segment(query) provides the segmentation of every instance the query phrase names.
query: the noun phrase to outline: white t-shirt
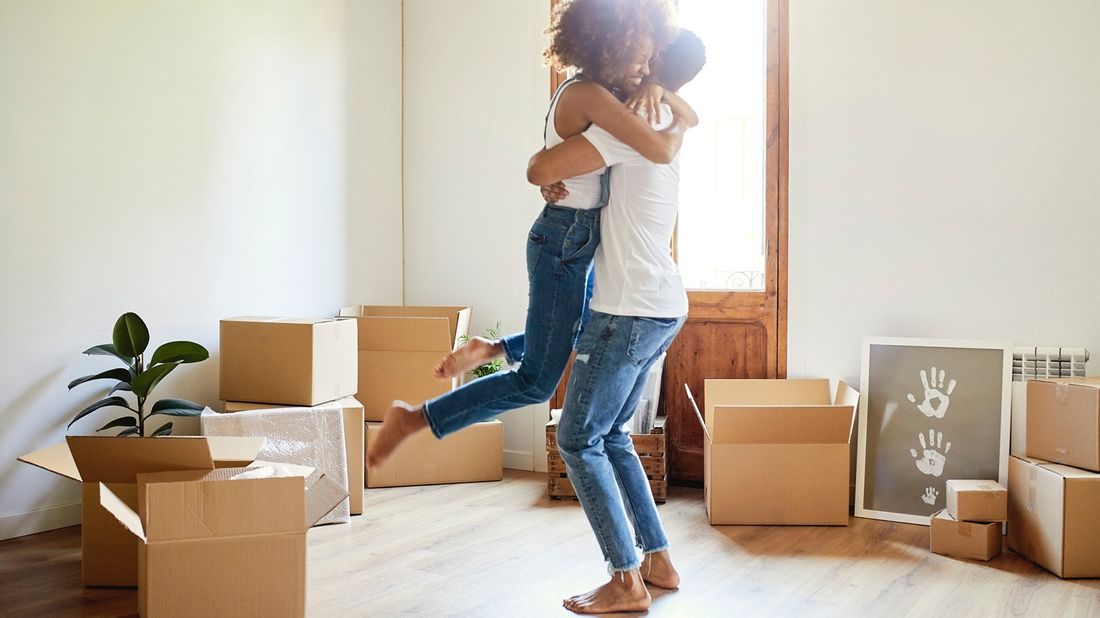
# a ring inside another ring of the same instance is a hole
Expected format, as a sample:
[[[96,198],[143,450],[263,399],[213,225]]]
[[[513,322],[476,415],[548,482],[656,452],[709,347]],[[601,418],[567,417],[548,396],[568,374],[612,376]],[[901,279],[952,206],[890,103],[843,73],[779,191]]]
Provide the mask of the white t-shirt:
[[[679,167],[678,155],[670,164],[654,164],[600,127],[593,125],[582,134],[597,150],[610,168],[610,202],[602,214],[600,244],[595,253],[595,287],[591,303],[592,310],[615,315],[672,318],[684,316],[688,310],[687,296],[677,267],[671,256],[670,243],[676,220],[678,204]],[[662,105],[662,123],[653,125],[658,131],[672,123],[672,113],[667,105]]]
[[[568,193],[566,197],[555,204],[581,210],[593,209],[601,205],[602,191],[602,178],[606,168],[601,168],[592,172],[568,178],[562,181]],[[580,77],[574,76],[560,85],[551,102],[548,112],[544,129],[544,143],[547,150],[565,141],[557,132],[555,119],[557,105],[561,95],[566,88],[580,81]]]

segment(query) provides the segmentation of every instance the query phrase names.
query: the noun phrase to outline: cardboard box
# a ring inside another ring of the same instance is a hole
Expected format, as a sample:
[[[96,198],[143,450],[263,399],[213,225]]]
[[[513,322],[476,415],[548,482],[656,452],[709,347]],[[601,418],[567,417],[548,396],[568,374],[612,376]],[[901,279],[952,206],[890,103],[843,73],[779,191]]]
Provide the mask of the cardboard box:
[[[304,616],[306,600],[306,529],[346,496],[344,491],[310,469],[298,473],[285,467],[259,467],[138,474],[138,507],[136,511],[105,485],[100,486],[100,505],[139,541],[139,614],[147,618],[174,616]]]
[[[82,580],[84,586],[136,586],[138,582],[138,549],[136,540],[107,512],[100,507],[101,487],[105,486],[131,508],[137,508],[136,476],[140,473],[195,469],[212,470],[216,467],[243,466],[252,462],[263,443],[263,438],[162,437],[158,438],[68,436],[66,442],[21,456],[19,460],[82,483]]]
[[[440,359],[458,346],[461,338],[468,333],[471,311],[468,307],[382,306],[355,306],[341,309],[340,316],[355,317],[358,324],[358,354],[360,391],[355,397],[364,404],[366,420],[382,421],[393,400],[397,399],[416,404],[440,395],[458,386],[458,380],[441,380],[434,378],[433,371]]]
[[[350,497],[350,515],[361,515],[364,507],[363,492],[365,485],[365,464],[364,460],[365,446],[364,406],[353,397],[346,398],[312,407],[339,407],[342,411],[347,467],[348,484],[346,488]],[[277,405],[242,402],[225,402],[224,412],[229,413],[258,409],[271,409],[282,407]]]
[[[220,396],[221,400],[309,406],[353,395],[358,390],[357,331],[357,321],[327,318],[317,319],[275,318],[246,316],[221,320],[220,326]]]
[[[1014,551],[1063,578],[1100,578],[1100,527],[1096,524],[1100,516],[1100,474],[1032,458],[1011,456],[1009,460],[1008,546]]]
[[[988,561],[1002,552],[1002,527],[1000,523],[992,523],[959,521],[951,516],[945,509],[931,515],[930,526],[930,549],[933,553],[965,559]]]
[[[1059,378],[1047,380],[1032,380],[1027,383],[1027,431],[1026,452],[1027,456],[1094,471],[1100,471],[1100,378]]]
[[[973,522],[1007,522],[1007,504],[1008,498],[1006,489],[994,480],[953,480],[946,480],[946,510],[954,520]]]
[[[849,508],[849,444],[858,404],[859,393],[841,381],[832,397],[828,380],[705,380],[705,418],[696,410],[704,429],[704,496],[710,524],[813,525],[847,525]]]
[[[367,470],[367,487],[371,488],[501,480],[503,467],[502,424],[498,419],[475,424],[439,440],[427,430],[419,432],[406,440],[383,466]],[[367,449],[381,430],[381,423],[367,423]]]

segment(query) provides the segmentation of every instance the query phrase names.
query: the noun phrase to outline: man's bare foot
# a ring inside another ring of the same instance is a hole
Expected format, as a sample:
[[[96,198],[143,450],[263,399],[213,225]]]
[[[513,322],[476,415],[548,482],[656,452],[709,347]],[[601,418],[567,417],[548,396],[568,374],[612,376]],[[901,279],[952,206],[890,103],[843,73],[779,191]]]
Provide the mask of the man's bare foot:
[[[640,572],[644,581],[648,584],[661,588],[671,590],[677,589],[680,582],[680,577],[672,564],[667,549],[659,552],[646,554],[640,568]]]
[[[616,572],[608,583],[586,593],[565,599],[563,603],[564,607],[578,614],[592,614],[622,612],[638,612],[648,610],[652,600],[638,569],[626,572]]]
[[[385,415],[382,428],[377,439],[372,441],[366,455],[367,467],[374,468],[385,462],[401,442],[413,434],[427,427],[428,423],[424,415],[422,406],[413,406],[402,401],[394,401]]]
[[[480,337],[473,337],[457,349],[441,359],[435,368],[434,373],[435,377],[441,379],[453,378],[499,357],[503,356],[504,352],[503,345],[498,341],[494,341]]]

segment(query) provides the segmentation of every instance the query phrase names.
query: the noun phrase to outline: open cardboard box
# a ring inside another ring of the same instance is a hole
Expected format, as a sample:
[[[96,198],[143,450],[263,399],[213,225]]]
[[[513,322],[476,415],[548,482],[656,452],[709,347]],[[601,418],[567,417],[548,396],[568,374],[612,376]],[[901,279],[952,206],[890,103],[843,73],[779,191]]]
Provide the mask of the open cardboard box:
[[[188,470],[137,475],[138,506],[136,510],[104,484],[99,484],[100,506],[139,541],[139,614],[147,618],[174,616],[304,616],[306,600],[306,530],[346,497],[346,492],[322,474],[308,467],[258,462],[247,468],[227,468],[215,470]]]
[[[434,378],[433,369],[442,357],[456,348],[468,332],[471,315],[470,307],[446,306],[363,306],[345,307],[339,311],[341,317],[354,317],[358,323],[358,343],[359,391],[356,397],[364,405],[366,421],[381,421],[394,399],[418,403],[433,398],[457,387],[457,379],[443,380]]]
[[[364,413],[363,405],[351,396],[342,399],[312,407],[317,408],[341,408],[343,415],[343,419],[348,481],[347,489],[350,497],[350,515],[359,515],[363,513],[364,503],[363,490],[365,486],[364,471],[365,436]],[[230,413],[261,409],[275,409],[285,407],[280,405],[226,401],[224,409],[225,413]]]
[[[277,318],[246,316],[220,320],[220,396],[222,400],[310,406],[352,395],[358,390],[357,345],[357,324],[355,320],[324,318]]]
[[[253,462],[263,443],[263,438],[164,437],[153,438],[82,436],[68,436],[66,442],[21,456],[19,460],[82,483],[82,581],[85,586],[136,586],[138,582],[138,543],[100,504],[100,489],[105,486],[131,508],[137,508],[138,493],[135,484],[137,474],[181,470],[213,470],[217,467],[243,466]]]
[[[799,380],[705,380],[705,416],[701,414],[688,387],[684,385],[704,431],[704,487],[706,508],[710,524],[799,525],[848,525],[850,441],[858,407],[859,393],[841,381],[832,396],[828,379],[803,379]]]

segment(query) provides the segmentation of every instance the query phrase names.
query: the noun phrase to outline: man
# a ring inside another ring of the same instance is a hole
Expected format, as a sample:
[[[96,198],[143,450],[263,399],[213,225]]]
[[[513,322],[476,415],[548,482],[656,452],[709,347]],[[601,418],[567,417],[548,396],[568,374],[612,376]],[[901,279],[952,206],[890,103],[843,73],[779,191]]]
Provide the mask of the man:
[[[610,200],[601,222],[601,243],[595,254],[595,287],[590,304],[591,319],[582,332],[557,433],[558,445],[574,487],[614,577],[608,583],[589,592],[566,599],[563,605],[578,613],[645,611],[652,600],[645,583],[671,589],[678,587],[679,577],[668,556],[668,544],[644,471],[623,426],[637,406],[650,366],[671,344],[687,315],[687,297],[669,248],[677,214],[679,174],[678,159],[668,164],[652,163],[596,125],[550,150],[539,151],[530,161],[528,177],[537,184],[544,185],[610,165]],[[694,34],[684,31],[654,64],[652,80],[673,92],[695,77],[705,62],[704,46]],[[667,95],[674,105],[661,105],[658,129],[672,121],[672,110],[694,122],[694,114],[676,95]],[[641,548],[645,559],[639,560],[635,547]],[[649,85],[648,93],[661,89]]]

